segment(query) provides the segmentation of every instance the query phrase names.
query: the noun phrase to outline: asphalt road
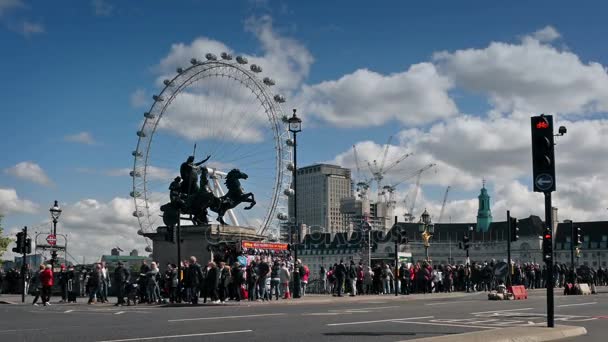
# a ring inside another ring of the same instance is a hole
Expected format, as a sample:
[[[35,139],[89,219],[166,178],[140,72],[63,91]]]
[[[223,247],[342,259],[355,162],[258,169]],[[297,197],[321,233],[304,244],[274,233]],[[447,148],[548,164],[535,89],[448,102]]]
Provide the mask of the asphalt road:
[[[193,341],[305,341],[309,342],[328,341],[396,341],[448,334],[452,334],[514,326],[530,327],[536,325],[546,325],[546,299],[543,291],[532,291],[528,299],[519,301],[488,301],[485,294],[457,295],[444,299],[434,295],[410,297],[378,296],[350,298],[310,297],[302,302],[286,301],[267,303],[238,303],[223,305],[166,307],[141,305],[134,307],[116,307],[109,305],[58,304],[47,307],[34,307],[30,305],[0,305],[0,341],[138,341],[142,340]],[[557,293],[555,299],[556,324],[585,326],[590,334],[570,341],[604,341],[608,328],[608,288],[601,294],[589,296],[563,296]]]

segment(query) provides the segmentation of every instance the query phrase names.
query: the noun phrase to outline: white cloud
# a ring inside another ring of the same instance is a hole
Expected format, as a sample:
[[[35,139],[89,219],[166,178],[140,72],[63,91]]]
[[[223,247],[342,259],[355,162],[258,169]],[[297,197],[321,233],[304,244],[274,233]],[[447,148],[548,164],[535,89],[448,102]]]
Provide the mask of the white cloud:
[[[37,205],[31,201],[19,198],[19,197],[15,189],[7,188],[0,188],[0,214],[7,215],[13,213],[34,213],[37,209]]]
[[[104,0],[92,0],[91,5],[93,9],[95,15],[100,16],[108,16],[112,14],[114,7],[106,1]]]
[[[215,138],[241,142],[260,142],[265,139],[264,132],[268,126],[267,115],[254,94],[237,81],[227,77],[206,78],[190,86],[174,99],[168,111],[169,115],[164,116],[160,123],[160,128],[191,140]],[[245,27],[247,31],[253,33],[260,43],[262,52],[260,55],[237,53],[247,58],[250,64],[256,64],[264,68],[261,77],[269,76],[277,83],[271,90],[278,92],[286,92],[289,100],[289,93],[298,88],[308,74],[313,58],[309,51],[300,43],[290,38],[282,36],[273,29],[271,18],[266,16],[259,18],[251,18],[246,21]],[[171,79],[175,74],[176,67],[189,67],[191,57],[204,60],[207,53],[214,53],[217,57],[223,52],[231,53],[236,59],[236,53],[224,43],[201,36],[189,44],[179,43],[172,45],[169,53],[154,69],[161,75],[158,79],[159,87],[164,79]],[[221,120],[224,124],[217,124]],[[208,123],[201,126],[201,122]]]
[[[145,91],[142,89],[137,89],[131,94],[130,99],[130,103],[133,108],[140,108],[145,107],[148,102],[152,103],[150,99],[149,101],[146,97]]]
[[[337,80],[325,81],[315,85],[303,87],[302,94],[297,100],[299,106],[303,107],[303,112],[312,114],[320,120],[343,126],[360,127],[381,125],[394,120],[403,124],[416,125],[432,122],[449,117],[457,113],[457,106],[447,93],[452,87],[451,81],[438,73],[434,65],[430,63],[421,63],[413,65],[406,71],[389,75],[384,75],[365,69],[360,69]]]
[[[5,172],[15,177],[23,179],[43,185],[48,186],[52,185],[52,182],[41,167],[37,164],[33,162],[28,161],[24,161],[17,164],[16,165],[5,170]]]
[[[25,5],[22,0],[0,0],[0,16],[1,16],[9,11],[17,8],[21,8],[25,7]]]
[[[64,137],[64,141],[79,143],[83,144],[92,145],[96,144],[96,143],[91,133],[87,132],[81,132],[72,135],[68,135]]]
[[[147,167],[147,172],[146,176],[148,181],[153,180],[158,180],[170,182],[179,173],[175,170],[172,170],[164,168],[156,167],[151,165]],[[114,169],[108,170],[103,174],[110,176],[123,177],[130,176],[130,172],[134,170],[130,168],[122,168],[118,169]]]
[[[492,42],[488,47],[481,49],[474,48],[449,52],[445,51],[436,53],[433,58],[439,67],[440,71],[448,75],[455,81],[456,85],[472,91],[488,95],[491,103],[499,113],[519,112],[526,113],[548,113],[585,114],[592,112],[608,111],[608,75],[604,66],[595,62],[584,63],[575,53],[560,50],[527,35],[520,43],[515,44],[499,42]]]
[[[72,204],[66,204],[62,206],[62,214],[58,230],[59,232],[68,234],[71,241],[78,241],[82,243],[71,243],[70,254],[77,258],[84,256],[90,261],[99,259],[102,254],[110,254],[111,249],[118,246],[127,251],[138,248],[140,255],[144,255],[145,242],[143,238],[137,234],[138,226],[137,219],[133,216],[134,206],[132,199],[116,197],[108,202],[104,202],[94,199],[84,199]]]
[[[562,36],[560,34],[554,27],[550,26],[547,26],[542,29],[535,31],[532,35],[533,38],[541,42],[550,42],[557,39]]]

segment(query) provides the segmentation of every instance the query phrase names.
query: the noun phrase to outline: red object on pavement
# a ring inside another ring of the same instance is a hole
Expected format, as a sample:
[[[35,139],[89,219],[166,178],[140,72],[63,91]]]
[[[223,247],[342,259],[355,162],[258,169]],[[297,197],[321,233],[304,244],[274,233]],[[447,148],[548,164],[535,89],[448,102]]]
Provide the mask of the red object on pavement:
[[[517,286],[513,286],[509,287],[509,293],[510,291],[513,295],[515,300],[527,299],[528,297],[527,291],[525,287],[523,285],[519,285]]]

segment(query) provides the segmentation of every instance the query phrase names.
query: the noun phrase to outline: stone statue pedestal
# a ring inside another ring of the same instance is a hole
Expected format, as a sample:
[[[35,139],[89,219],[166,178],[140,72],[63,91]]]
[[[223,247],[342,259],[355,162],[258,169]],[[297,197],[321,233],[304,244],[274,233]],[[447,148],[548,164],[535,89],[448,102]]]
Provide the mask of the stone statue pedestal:
[[[182,225],[180,233],[181,237],[181,260],[188,259],[192,256],[196,257],[199,264],[206,265],[213,257],[213,249],[222,246],[235,247],[240,251],[240,244],[242,240],[253,241],[262,241],[265,237],[256,234],[255,228],[236,226],[212,224],[198,226],[190,225]],[[156,232],[142,234],[153,241],[153,261],[159,262],[159,268],[164,271],[168,263],[177,264],[177,241],[173,243],[165,240],[165,234],[168,227],[162,226],[157,228]]]

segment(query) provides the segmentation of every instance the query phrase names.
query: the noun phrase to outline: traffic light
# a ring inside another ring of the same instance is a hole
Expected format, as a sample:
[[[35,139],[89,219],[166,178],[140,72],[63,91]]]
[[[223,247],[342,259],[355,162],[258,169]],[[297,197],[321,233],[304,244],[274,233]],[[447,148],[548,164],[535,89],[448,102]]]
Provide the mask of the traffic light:
[[[463,242],[462,240],[463,248],[464,250],[468,250],[470,247],[470,237],[469,239],[468,235],[464,235],[466,236],[463,236]]]
[[[16,243],[16,247],[15,247],[11,250],[15,253],[22,254],[25,246],[25,236],[24,232],[18,232],[16,235],[17,238]]]
[[[555,170],[554,147],[553,122],[552,115],[543,115],[531,117],[532,143],[533,171],[534,192],[548,192],[555,191]]]
[[[577,246],[575,249],[575,257],[578,258],[580,257],[580,247]]]
[[[24,248],[25,250],[25,254],[31,254],[31,238],[26,238],[25,240],[25,244]]]
[[[175,228],[172,226],[168,226],[166,230],[164,238],[166,239],[164,240],[170,242],[174,243],[175,241]]]
[[[543,260],[547,263],[552,263],[553,259],[553,253],[552,236],[552,232],[550,228],[549,228],[547,229],[546,229],[543,235],[542,247],[543,255]]]
[[[398,234],[398,243],[401,244],[407,244],[409,241],[407,234],[408,233],[404,230],[400,230]]]
[[[517,218],[511,217],[510,218],[510,226],[511,232],[510,236],[511,238],[511,242],[513,242],[517,241],[519,237],[518,234],[519,230],[518,226],[518,222]]]
[[[573,229],[572,243],[576,246],[580,246],[582,244],[581,237],[581,228],[579,227]]]

